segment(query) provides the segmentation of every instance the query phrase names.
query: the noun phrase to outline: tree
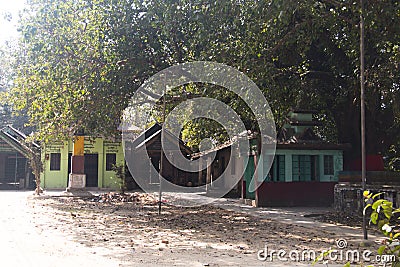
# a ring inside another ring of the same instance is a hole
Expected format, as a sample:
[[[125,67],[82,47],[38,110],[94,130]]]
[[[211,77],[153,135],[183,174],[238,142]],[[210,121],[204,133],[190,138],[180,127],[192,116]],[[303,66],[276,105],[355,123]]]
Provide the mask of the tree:
[[[321,110],[319,117],[327,123],[320,133],[329,140],[350,143],[353,147],[348,156],[357,157],[360,151],[359,102],[359,7],[358,1],[313,1],[291,2],[278,1],[266,6],[259,14],[270,14],[272,18],[264,20],[263,25],[253,24],[255,29],[252,33],[258,38],[256,51],[252,58],[257,55],[265,64],[258,64],[261,68],[270,67],[269,71],[253,70],[252,74],[259,74],[254,78],[259,85],[272,85],[273,90],[266,90],[266,95],[273,101],[271,106],[285,112],[288,105]],[[398,105],[400,93],[399,86],[399,28],[394,26],[400,21],[399,11],[400,7],[398,1],[380,1],[366,7],[366,37],[367,109],[367,141],[368,153],[375,154],[381,152],[385,154],[390,145],[397,142],[400,130]],[[246,65],[252,65],[249,61]]]
[[[87,132],[101,135],[116,134],[122,111],[133,94],[143,81],[155,73],[173,64],[196,60],[207,60],[221,62],[237,68],[254,80],[264,93],[273,110],[278,127],[284,124],[286,114],[292,106],[319,110],[318,118],[325,122],[325,127],[319,128],[319,133],[327,140],[350,143],[354,146],[349,157],[356,157],[360,151],[359,116],[359,37],[358,33],[359,5],[357,1],[344,0],[264,1],[235,1],[227,0],[211,2],[203,0],[191,1],[185,0],[141,1],[137,0],[57,1],[31,0],[31,7],[22,18],[20,28],[23,34],[21,48],[25,53],[19,54],[18,75],[11,96],[15,109],[26,109],[32,124],[38,125],[38,137],[44,141],[57,137],[66,137],[83,128]],[[391,145],[398,142],[400,134],[399,93],[399,31],[400,9],[398,1],[385,0],[366,6],[367,134],[368,153],[386,153]],[[235,108],[249,129],[258,129],[247,107],[233,94],[219,88],[202,85],[192,89],[197,94],[217,97]],[[192,136],[190,128],[204,128],[204,135],[213,130],[222,133],[216,125],[201,126],[209,122],[197,121],[189,123],[185,134]],[[200,136],[192,138],[196,147]],[[180,92],[190,89],[182,87]]]
[[[15,74],[13,66],[15,65],[15,59],[13,55],[18,47],[17,42],[10,40],[4,43],[6,44],[0,46],[0,129],[8,125],[12,125],[16,128],[22,130],[26,133],[30,133],[34,129],[25,127],[25,123],[28,121],[28,117],[22,113],[18,116],[14,113],[13,104],[9,102],[7,95],[9,91],[13,86],[13,81],[15,77]]]

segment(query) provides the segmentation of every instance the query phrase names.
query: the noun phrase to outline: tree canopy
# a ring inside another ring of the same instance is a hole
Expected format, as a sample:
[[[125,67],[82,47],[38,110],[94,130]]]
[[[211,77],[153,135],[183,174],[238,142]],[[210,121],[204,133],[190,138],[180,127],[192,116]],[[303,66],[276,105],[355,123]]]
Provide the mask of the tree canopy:
[[[317,130],[327,140],[353,144],[350,156],[358,156],[360,149],[359,114],[359,2],[350,0],[312,0],[294,1],[272,0],[257,1],[159,0],[31,0],[21,19],[20,29],[22,33],[21,48],[16,65],[17,77],[9,96],[15,110],[26,110],[32,124],[37,125],[38,136],[42,141],[69,136],[79,129],[102,135],[116,134],[123,110],[131,97],[144,80],[159,71],[173,64],[197,60],[215,61],[235,67],[253,79],[265,95],[274,113],[278,127],[283,125],[287,113],[291,107],[319,110],[318,118],[325,124]],[[399,151],[400,127],[400,77],[399,73],[400,51],[400,2],[391,0],[366,2],[366,95],[367,141],[368,153],[386,153],[394,150]],[[239,114],[249,129],[257,128],[247,107],[232,93],[210,86],[198,86],[193,89],[181,88],[174,93],[185,90],[217,98],[232,106]],[[201,127],[204,121],[196,121],[188,123],[188,129],[199,129],[200,135],[192,140],[194,145],[199,136],[218,126]],[[194,134],[186,130],[187,139]]]

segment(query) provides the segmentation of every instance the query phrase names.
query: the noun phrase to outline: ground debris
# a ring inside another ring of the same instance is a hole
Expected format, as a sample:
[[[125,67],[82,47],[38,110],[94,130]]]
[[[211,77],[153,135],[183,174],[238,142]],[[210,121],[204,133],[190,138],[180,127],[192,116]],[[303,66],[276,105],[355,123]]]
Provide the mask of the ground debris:
[[[151,205],[156,203],[157,202],[156,198],[149,194],[137,192],[129,193],[107,192],[108,193],[104,193],[94,196],[91,200],[92,202],[107,203],[112,203],[125,202],[141,204],[146,205]]]
[[[56,232],[65,232],[77,242],[90,248],[94,247],[98,251],[109,251],[110,255],[121,255],[124,261],[137,264],[145,263],[149,266],[170,266],[172,262],[179,261],[191,262],[195,261],[204,266],[220,266],[227,261],[234,263],[236,267],[245,265],[256,266],[260,263],[257,257],[257,252],[262,249],[290,251],[294,249],[302,250],[312,250],[319,253],[324,249],[328,249],[334,245],[338,234],[314,227],[306,227],[294,224],[287,224],[269,217],[259,217],[210,205],[190,207],[179,207],[171,205],[164,205],[160,216],[158,212],[157,195],[136,192],[124,194],[114,192],[97,194],[89,198],[61,198],[35,199],[36,209],[43,208],[40,218],[51,219],[51,225],[57,227]],[[341,218],[341,214],[336,216],[310,212],[311,216],[304,216],[319,220],[325,216],[325,220],[330,220]],[[347,223],[350,219],[343,218]]]
[[[336,224],[351,226],[356,227],[361,225],[362,220],[362,216],[359,214],[355,213],[350,215],[350,214],[344,212],[334,211],[336,212],[332,212],[324,214],[316,214],[315,219],[322,222]]]

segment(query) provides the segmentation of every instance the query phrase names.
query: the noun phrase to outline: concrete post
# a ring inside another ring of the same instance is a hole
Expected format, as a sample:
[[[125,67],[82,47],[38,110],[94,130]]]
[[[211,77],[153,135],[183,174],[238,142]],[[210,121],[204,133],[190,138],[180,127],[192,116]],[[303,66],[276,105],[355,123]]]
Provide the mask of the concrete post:
[[[69,181],[67,191],[69,191],[75,189],[84,189],[86,185],[86,176],[84,172],[84,136],[82,135],[78,135],[74,137],[73,154],[71,160],[71,172],[69,175]]]

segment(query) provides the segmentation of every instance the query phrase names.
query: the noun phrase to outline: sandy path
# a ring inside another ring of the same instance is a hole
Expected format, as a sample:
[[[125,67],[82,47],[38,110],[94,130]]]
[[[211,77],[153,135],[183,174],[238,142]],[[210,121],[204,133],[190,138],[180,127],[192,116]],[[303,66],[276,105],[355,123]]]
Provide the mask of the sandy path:
[[[33,266],[94,266],[98,267],[105,266],[119,266],[118,262],[109,258],[100,256],[92,249],[73,241],[65,234],[54,231],[47,231],[40,226],[51,222],[44,220],[40,222],[34,219],[35,215],[42,212],[42,208],[38,206],[33,205],[32,200],[26,201],[32,194],[32,192],[24,192],[0,191],[0,212],[1,216],[0,227],[0,238],[1,266],[14,266],[18,267]]]
[[[0,210],[1,214],[0,235],[0,250],[4,266],[93,266],[97,267],[108,266],[290,266],[309,266],[311,262],[301,263],[276,261],[272,262],[262,262],[257,259],[257,252],[267,244],[269,249],[302,250],[312,249],[318,252],[335,246],[335,240],[344,236],[342,231],[337,231],[334,226],[325,228],[319,223],[314,224],[310,219],[299,218],[291,213],[284,215],[282,210],[268,209],[250,209],[230,202],[216,204],[221,207],[211,206],[204,206],[192,208],[181,208],[164,205],[162,217],[157,215],[157,206],[153,204],[113,203],[99,203],[90,198],[60,197],[33,197],[31,192],[20,192],[0,191]],[[348,235],[349,249],[357,249],[358,245]]]

